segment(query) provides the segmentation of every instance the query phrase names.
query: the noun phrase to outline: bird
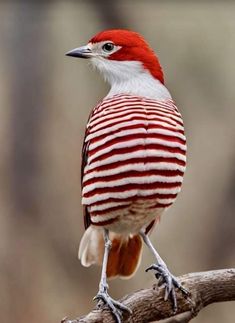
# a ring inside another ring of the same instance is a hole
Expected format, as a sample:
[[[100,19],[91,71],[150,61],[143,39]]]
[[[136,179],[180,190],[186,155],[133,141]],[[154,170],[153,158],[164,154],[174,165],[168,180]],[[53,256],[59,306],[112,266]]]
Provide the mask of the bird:
[[[165,287],[164,299],[172,302],[174,312],[177,312],[176,288],[180,289],[187,296],[188,292],[170,271],[152,243],[149,237],[162,215],[174,202],[181,188],[186,166],[186,140],[182,117],[170,93],[165,84],[163,71],[158,57],[142,35],[134,31],[123,29],[108,29],[100,32],[90,39],[85,46],[78,47],[66,53],[67,56],[88,59],[91,63],[101,74],[110,87],[109,92],[92,110],[87,123],[82,150],[81,177],[82,197],[85,231],[79,246],[79,257],[82,265],[87,267],[94,264],[102,265],[101,279],[98,292],[95,298],[99,306],[106,304],[110,309],[118,323],[122,321],[123,312],[131,310],[112,298],[108,292],[108,279],[116,277],[129,278],[134,275],[140,263],[142,252],[143,241],[152,252],[155,262],[145,270],[151,270]]]

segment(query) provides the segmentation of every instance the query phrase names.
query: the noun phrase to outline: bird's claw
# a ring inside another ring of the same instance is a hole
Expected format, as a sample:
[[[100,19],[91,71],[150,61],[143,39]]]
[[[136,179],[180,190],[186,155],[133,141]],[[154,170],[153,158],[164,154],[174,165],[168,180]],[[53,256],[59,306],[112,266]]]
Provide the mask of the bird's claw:
[[[169,271],[167,267],[163,265],[159,264],[153,264],[145,270],[147,273],[150,269],[155,271],[155,276],[159,281],[158,285],[165,284],[165,291],[164,300],[166,301],[170,298],[172,302],[174,315],[177,311],[177,301],[175,289],[176,288],[180,289],[184,295],[188,296],[190,294],[189,293],[178,281]]]
[[[97,307],[99,308],[103,306],[103,305],[107,305],[110,309],[114,316],[117,323],[121,323],[122,322],[121,318],[124,310],[130,314],[133,312],[130,309],[121,303],[111,298],[108,294],[106,290],[104,291],[99,291],[97,295],[93,299],[97,301]]]

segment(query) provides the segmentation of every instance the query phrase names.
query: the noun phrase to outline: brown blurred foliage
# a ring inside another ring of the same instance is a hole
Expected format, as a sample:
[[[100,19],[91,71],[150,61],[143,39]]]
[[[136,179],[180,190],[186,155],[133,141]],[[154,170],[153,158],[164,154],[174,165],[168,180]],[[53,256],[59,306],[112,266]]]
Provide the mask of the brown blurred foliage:
[[[73,317],[88,311],[92,305],[92,298],[97,292],[100,271],[95,268],[82,268],[77,258],[78,244],[84,229],[80,201],[80,154],[85,124],[90,110],[106,93],[108,88],[97,74],[87,66],[87,62],[65,57],[65,52],[86,42],[95,33],[105,28],[130,28],[142,33],[159,55],[165,73],[167,85],[174,97],[184,117],[188,144],[188,167],[182,191],[176,203],[164,217],[152,236],[153,241],[173,272],[177,274],[234,266],[235,228],[235,132],[234,128],[235,112],[235,70],[234,66],[235,48],[235,3],[231,1],[114,1],[4,1],[0,2],[0,157],[0,240],[0,321],[21,323],[58,322],[66,315]],[[142,264],[135,277],[128,281],[115,280],[110,283],[110,293],[115,297],[120,297],[124,294],[142,287],[150,286],[154,279],[150,274],[145,274],[144,269],[151,261],[151,255],[145,250]],[[233,304],[218,304],[205,309],[193,322],[208,323],[234,322],[235,313]]]

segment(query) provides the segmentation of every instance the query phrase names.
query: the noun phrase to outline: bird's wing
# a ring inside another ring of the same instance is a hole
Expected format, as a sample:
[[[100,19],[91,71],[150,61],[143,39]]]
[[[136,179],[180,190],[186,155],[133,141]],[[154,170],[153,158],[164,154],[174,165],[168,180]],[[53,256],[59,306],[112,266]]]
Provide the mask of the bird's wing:
[[[84,138],[82,151],[82,155],[81,172],[81,187],[83,187],[83,183],[84,169],[87,163],[88,149],[88,142],[85,141],[87,133],[86,133]],[[84,224],[86,230],[90,225],[91,223],[90,217],[90,214],[89,214],[87,206],[83,206],[83,210]]]
[[[86,141],[87,135],[88,137],[89,131],[87,127],[85,133],[85,134],[83,142],[82,153],[81,172],[81,188],[83,188],[83,183],[84,171],[85,167],[87,164],[88,155],[88,151],[89,141]],[[84,225],[86,230],[90,225],[91,223],[90,215],[88,211],[88,207],[84,205],[83,208]],[[89,121],[93,114],[93,110],[88,117],[88,122],[87,122],[89,125]]]

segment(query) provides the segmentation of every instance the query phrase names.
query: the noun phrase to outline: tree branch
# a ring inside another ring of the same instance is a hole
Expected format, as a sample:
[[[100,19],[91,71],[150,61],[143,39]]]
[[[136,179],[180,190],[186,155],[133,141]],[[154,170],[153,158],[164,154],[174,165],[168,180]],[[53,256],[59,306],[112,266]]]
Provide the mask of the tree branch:
[[[178,309],[177,313],[175,316],[172,309],[172,305],[168,300],[166,303],[163,299],[164,295],[164,290],[163,286],[159,287],[155,285],[151,288],[140,290],[126,296],[121,299],[120,302],[127,306],[133,311],[129,318],[125,312],[123,318],[123,323],[129,323],[133,322],[137,323],[157,321],[160,323],[174,323],[178,322],[183,323],[187,323],[201,311],[205,307],[210,304],[217,302],[230,301],[235,300],[235,269],[222,269],[224,270],[219,270],[187,274],[179,277],[178,278],[182,285],[187,288],[190,293],[190,297],[184,297],[180,291],[177,291]],[[114,322],[113,316],[109,311],[106,306],[99,309],[95,309],[85,316],[72,321],[65,319],[60,323],[107,323]]]

